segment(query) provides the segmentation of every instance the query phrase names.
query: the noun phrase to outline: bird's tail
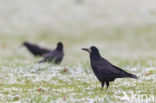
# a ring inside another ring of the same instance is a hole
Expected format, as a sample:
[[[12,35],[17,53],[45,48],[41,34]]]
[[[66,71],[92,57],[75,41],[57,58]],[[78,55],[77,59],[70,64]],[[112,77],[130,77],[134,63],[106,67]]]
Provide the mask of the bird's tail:
[[[113,65],[113,67],[114,67],[123,72],[123,75],[120,75],[117,77],[122,78],[132,78],[137,79],[139,78],[135,75],[124,71],[118,67]]]
[[[138,77],[136,75],[128,73],[128,77],[131,78],[138,79]]]

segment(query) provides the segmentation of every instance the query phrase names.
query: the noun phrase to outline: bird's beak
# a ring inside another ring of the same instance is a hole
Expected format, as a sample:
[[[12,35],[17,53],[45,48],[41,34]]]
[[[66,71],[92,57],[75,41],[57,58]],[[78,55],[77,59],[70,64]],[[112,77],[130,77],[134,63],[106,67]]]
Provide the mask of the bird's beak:
[[[91,49],[89,48],[83,48],[81,49],[88,52],[91,53]]]

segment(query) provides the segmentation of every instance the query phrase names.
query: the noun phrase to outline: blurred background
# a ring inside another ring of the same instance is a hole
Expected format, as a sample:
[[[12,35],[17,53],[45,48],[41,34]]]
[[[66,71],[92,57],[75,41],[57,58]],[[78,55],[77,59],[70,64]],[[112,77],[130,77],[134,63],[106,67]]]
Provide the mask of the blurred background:
[[[85,53],[81,51],[81,47],[88,47],[93,45],[97,46],[100,50],[103,56],[110,59],[116,63],[116,58],[124,61],[131,58],[135,63],[141,61],[149,65],[154,65],[156,54],[156,45],[155,47],[156,39],[156,1],[154,0],[89,0],[26,0],[0,0],[0,55],[3,60],[5,59],[14,58],[13,56],[24,59],[32,57],[25,49],[21,49],[20,45],[25,41],[29,41],[49,48],[55,48],[57,42],[61,41],[64,43],[66,55],[66,59],[65,63],[72,61],[88,60]],[[22,53],[25,52],[25,54]]]

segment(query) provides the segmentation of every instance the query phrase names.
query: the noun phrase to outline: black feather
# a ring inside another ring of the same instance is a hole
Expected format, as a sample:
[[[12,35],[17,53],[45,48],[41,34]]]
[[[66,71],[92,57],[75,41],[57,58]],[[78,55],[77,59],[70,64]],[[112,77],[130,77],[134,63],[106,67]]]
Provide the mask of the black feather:
[[[24,46],[35,56],[42,56],[52,51],[52,50],[41,47],[35,44],[34,44],[28,42],[24,42],[23,45]]]

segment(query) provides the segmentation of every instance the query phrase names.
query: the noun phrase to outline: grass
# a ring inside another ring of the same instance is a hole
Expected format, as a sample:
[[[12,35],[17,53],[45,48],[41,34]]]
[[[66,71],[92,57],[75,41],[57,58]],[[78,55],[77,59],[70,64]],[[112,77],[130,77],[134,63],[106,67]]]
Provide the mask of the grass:
[[[143,95],[147,95],[149,97],[154,96],[156,101],[156,63],[155,30],[155,25],[147,25],[140,27],[111,27],[111,29],[106,29],[96,28],[96,30],[88,30],[77,36],[71,34],[67,35],[60,34],[49,32],[44,32],[39,34],[29,35],[31,34],[23,35],[0,35],[0,90],[0,102],[34,102],[38,103],[53,102],[73,102],[77,103],[82,102],[89,102],[93,103],[104,102],[139,102],[132,100],[121,100],[126,92],[129,96],[133,95],[131,93]],[[139,77],[138,80],[128,79],[116,79],[115,82],[112,82],[107,92],[105,89],[101,92],[101,85],[96,78],[93,73],[90,67],[89,57],[88,54],[80,50],[82,46],[83,47],[88,47],[92,45],[99,47],[101,55],[106,58],[114,64],[119,66],[125,70],[135,74]],[[25,48],[20,46],[23,41],[30,41],[41,45],[50,48],[54,48],[57,42],[58,41],[62,41],[65,46],[65,57],[61,65],[45,64],[36,64],[42,58],[34,58]],[[147,101],[152,103],[156,102],[154,101]],[[66,67],[67,71],[63,71]],[[139,101],[140,103],[143,101]]]

